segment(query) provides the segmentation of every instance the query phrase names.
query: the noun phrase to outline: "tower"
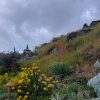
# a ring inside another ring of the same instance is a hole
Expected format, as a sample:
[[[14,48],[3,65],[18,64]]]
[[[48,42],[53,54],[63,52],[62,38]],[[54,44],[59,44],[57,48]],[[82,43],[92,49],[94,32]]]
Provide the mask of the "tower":
[[[16,52],[15,46],[14,48],[14,52]]]
[[[28,44],[27,43],[26,50],[29,50]]]

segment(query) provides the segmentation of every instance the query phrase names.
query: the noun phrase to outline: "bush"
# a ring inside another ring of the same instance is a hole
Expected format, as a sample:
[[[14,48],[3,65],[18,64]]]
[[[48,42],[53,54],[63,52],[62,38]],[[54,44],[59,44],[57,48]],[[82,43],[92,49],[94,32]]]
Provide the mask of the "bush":
[[[79,85],[80,84],[74,83],[70,84],[66,84],[64,88],[59,89],[57,92],[59,92],[60,95],[64,95],[65,99],[66,100],[72,100],[74,99],[70,98],[70,96],[72,93],[77,94]],[[75,98],[75,100],[76,100],[76,99]]]
[[[56,93],[55,95],[51,95],[51,98],[49,99],[54,100],[65,100],[64,97],[65,96],[60,96],[60,95]]]
[[[78,78],[77,81],[79,83],[85,85],[87,85],[88,79],[88,78],[81,76],[83,77]]]
[[[0,86],[0,96],[4,94],[5,93],[7,93],[7,87],[2,86],[1,88]],[[0,98],[0,100],[1,100],[1,99]]]
[[[20,75],[20,77],[16,85],[14,85],[16,86],[11,88],[14,89],[14,87],[17,92],[18,96],[17,95],[18,99],[18,100],[23,99],[29,99],[33,97],[36,98],[40,96],[50,96],[52,94],[53,90],[53,88],[57,82],[57,80],[53,80],[53,79],[52,77],[48,77],[44,74],[41,73],[38,67],[34,64],[33,65],[33,66],[29,68],[22,68],[22,72],[18,75]]]
[[[7,100],[8,96],[8,93],[2,93],[4,94],[0,95],[0,100]],[[10,100],[16,100],[16,93],[11,93]]]
[[[61,75],[63,79],[66,75],[71,75],[74,71],[74,69],[72,65],[64,64],[54,64],[52,70],[55,75]]]
[[[75,83],[72,83],[74,84],[70,84],[68,87],[68,90],[70,93],[73,92],[77,93],[78,91],[78,89],[79,85]]]
[[[0,74],[4,74],[5,72],[5,68],[1,66],[0,67]]]
[[[3,74],[5,75],[0,75],[0,86],[4,85],[5,83],[6,85],[9,80],[9,76],[8,73]]]

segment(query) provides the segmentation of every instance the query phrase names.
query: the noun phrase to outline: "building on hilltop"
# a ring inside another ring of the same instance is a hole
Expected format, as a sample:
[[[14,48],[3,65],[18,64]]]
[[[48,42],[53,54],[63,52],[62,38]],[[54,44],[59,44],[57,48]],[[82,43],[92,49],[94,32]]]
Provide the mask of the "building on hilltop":
[[[28,54],[28,56],[31,52],[31,51],[28,46],[28,43],[25,50],[24,48],[23,54],[26,54],[24,55]]]
[[[29,48],[28,43],[25,50],[24,48],[24,50],[22,56],[22,57],[26,59],[30,58],[37,55],[36,54],[36,53],[31,51]]]

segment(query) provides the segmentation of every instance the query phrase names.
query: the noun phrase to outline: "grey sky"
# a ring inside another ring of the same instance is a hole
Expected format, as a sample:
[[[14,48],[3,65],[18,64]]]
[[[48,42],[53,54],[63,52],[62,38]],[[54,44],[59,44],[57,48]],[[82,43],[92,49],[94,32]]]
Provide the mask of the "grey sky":
[[[100,12],[99,14],[100,6],[100,0],[0,0],[0,51],[9,50],[13,50],[14,45],[18,51],[19,50],[22,51],[26,46],[27,42],[32,50],[35,46],[45,42],[50,41],[53,37],[73,31],[78,29],[81,28],[84,23],[89,23],[93,20],[95,20],[100,19]]]

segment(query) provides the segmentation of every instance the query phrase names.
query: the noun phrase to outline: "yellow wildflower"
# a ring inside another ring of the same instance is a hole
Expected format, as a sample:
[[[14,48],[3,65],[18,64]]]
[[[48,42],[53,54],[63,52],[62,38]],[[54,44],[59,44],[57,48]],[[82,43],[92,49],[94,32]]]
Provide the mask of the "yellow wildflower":
[[[28,68],[29,71],[31,68]]]
[[[24,100],[26,100],[28,97],[26,94],[24,97]]]
[[[28,75],[29,74],[25,74],[26,78]]]
[[[53,83],[56,83],[56,81],[53,81]]]
[[[31,93],[27,92],[25,93],[28,95]]]
[[[44,76],[44,79],[47,80],[47,78],[48,77]]]
[[[36,84],[34,84],[33,87],[36,88]]]
[[[24,68],[20,68],[23,70],[24,70]]]
[[[47,91],[47,88],[45,87],[42,89],[45,91]]]
[[[23,97],[21,96],[17,97],[20,99]]]
[[[47,85],[47,82],[43,81],[42,80],[42,84]]]
[[[52,84],[48,84],[48,88],[52,88],[54,86]]]
[[[27,81],[29,84],[30,80],[30,79],[28,79]]]
[[[45,74],[42,74],[42,76],[45,76]]]
[[[39,73],[35,72],[36,75]]]
[[[12,87],[12,90],[16,89],[14,88],[16,87]]]
[[[23,68],[24,71],[28,69],[27,68]]]
[[[36,71],[39,72],[40,72],[40,70],[40,69]]]
[[[30,75],[33,76],[33,73]]]
[[[21,88],[21,86],[18,86],[18,88]]]
[[[32,66],[35,66],[36,64],[34,62]]]
[[[21,100],[22,96],[20,96],[16,99],[18,100]]]
[[[47,79],[45,80],[49,82],[50,80],[51,79]]]
[[[42,79],[38,79],[39,83],[41,80]]]
[[[56,80],[56,84],[57,83],[60,81]]]
[[[23,80],[19,80],[18,82],[19,84],[23,83]]]
[[[18,93],[22,92],[19,88],[18,90]]]
[[[50,81],[51,80],[54,78],[50,77]]]
[[[33,67],[36,69],[38,69],[38,66],[35,66],[37,67]]]

